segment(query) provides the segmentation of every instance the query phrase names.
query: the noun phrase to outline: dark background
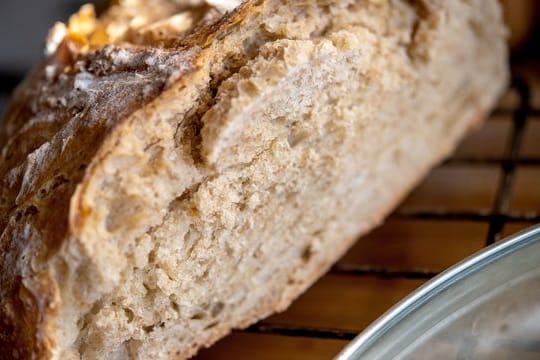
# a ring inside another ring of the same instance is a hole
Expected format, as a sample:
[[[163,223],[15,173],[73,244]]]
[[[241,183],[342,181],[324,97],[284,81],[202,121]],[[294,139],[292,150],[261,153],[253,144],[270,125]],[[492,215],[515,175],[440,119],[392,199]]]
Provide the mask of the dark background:
[[[85,2],[84,1],[72,0],[0,0],[0,31],[2,42],[0,49],[0,71],[5,72],[11,72],[24,73],[36,60],[41,55],[43,42],[50,27],[58,20],[64,21]]]
[[[0,116],[3,111],[7,99],[13,88],[21,80],[24,75],[42,56],[44,40],[49,30],[56,21],[66,21],[72,13],[76,12],[82,4],[95,1],[73,0],[0,0]],[[104,1],[96,1],[102,4]]]
[[[72,13],[76,12],[83,3],[104,3],[104,1],[64,0],[0,0],[0,38],[2,42],[0,46],[0,71],[23,73],[29,69],[41,55],[44,41],[49,29],[57,21],[66,21]]]

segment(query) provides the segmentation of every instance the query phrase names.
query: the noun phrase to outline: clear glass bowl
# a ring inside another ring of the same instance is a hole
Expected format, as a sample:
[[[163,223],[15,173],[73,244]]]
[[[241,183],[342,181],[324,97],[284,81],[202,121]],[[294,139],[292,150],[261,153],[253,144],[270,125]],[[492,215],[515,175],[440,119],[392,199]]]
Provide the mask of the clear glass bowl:
[[[517,234],[478,253],[451,268],[427,283],[391,309],[363,332],[337,356],[337,360],[378,360],[397,359],[401,360],[464,359],[540,359],[540,225]]]

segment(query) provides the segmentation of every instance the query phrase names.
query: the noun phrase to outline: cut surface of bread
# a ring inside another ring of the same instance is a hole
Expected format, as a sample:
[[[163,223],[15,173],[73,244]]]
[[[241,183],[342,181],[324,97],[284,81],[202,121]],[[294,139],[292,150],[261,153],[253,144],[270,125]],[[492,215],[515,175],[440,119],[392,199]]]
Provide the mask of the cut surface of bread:
[[[65,25],[56,24],[47,41],[46,58],[16,91],[0,130],[2,191],[0,205],[0,349],[0,358],[103,359],[188,358],[236,328],[243,328],[277,311],[283,311],[345,252],[355,238],[378,225],[430,168],[450,153],[464,133],[480,124],[508,81],[504,27],[498,2],[489,0],[373,0],[243,1],[122,1],[117,2],[96,20],[91,7],[86,6]]]

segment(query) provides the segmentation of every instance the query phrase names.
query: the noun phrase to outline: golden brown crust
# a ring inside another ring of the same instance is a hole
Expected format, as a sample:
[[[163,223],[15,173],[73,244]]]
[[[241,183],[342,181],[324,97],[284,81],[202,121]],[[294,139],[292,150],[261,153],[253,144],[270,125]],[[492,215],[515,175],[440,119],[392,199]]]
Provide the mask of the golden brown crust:
[[[202,61],[202,57],[208,56],[209,52],[203,51],[215,40],[225,36],[230,29],[238,24],[249,15],[258,10],[262,0],[251,1],[245,2],[232,12],[227,13],[214,22],[208,23],[204,22],[192,32],[183,37],[171,37],[166,40],[161,40],[159,45],[171,51],[180,53],[187,52],[194,53],[190,58],[191,63],[190,65],[193,70],[197,69]],[[86,188],[89,184],[92,175],[87,172],[80,182],[80,189],[73,201],[76,205],[75,210],[70,213],[70,230],[75,233],[80,233],[88,216],[87,211],[80,200],[84,197]],[[110,145],[115,143],[121,134],[113,134],[112,130],[108,137],[109,144],[104,144],[95,155],[96,156],[92,161],[93,164],[99,165],[102,157],[105,157],[110,150]],[[167,87],[175,83],[189,82],[189,77],[186,72],[173,80],[169,79]],[[126,116],[123,120],[123,125],[128,126],[127,121],[130,121]],[[136,108],[133,112],[137,109],[143,108],[142,104]],[[148,100],[145,104],[151,103]]]
[[[108,133],[131,113],[157,96],[168,83],[193,70],[196,50],[167,50],[106,46],[82,56],[75,55],[66,62],[62,50],[43,64],[18,90],[7,114],[0,135],[3,147],[0,174],[3,179],[0,223],[2,228],[0,243],[3,255],[0,259],[0,293],[2,325],[0,331],[0,344],[2,348],[26,349],[29,353],[19,353],[24,359],[33,354],[41,358],[49,356],[54,340],[46,330],[54,314],[58,296],[55,283],[44,265],[46,259],[58,249],[66,238],[69,200],[76,186],[83,177],[85,169]],[[28,261],[35,261],[37,266],[31,266]],[[51,217],[60,221],[51,222]]]

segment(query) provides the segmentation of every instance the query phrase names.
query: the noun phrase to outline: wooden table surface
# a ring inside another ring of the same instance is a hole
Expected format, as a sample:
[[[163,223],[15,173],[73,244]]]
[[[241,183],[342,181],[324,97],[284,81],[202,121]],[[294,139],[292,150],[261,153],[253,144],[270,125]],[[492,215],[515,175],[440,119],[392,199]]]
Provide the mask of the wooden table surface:
[[[410,215],[419,212],[449,212],[453,214],[492,214],[503,175],[502,159],[507,158],[508,154],[505,149],[512,136],[515,109],[519,107],[520,97],[515,89],[510,89],[483,128],[467,137],[453,156],[453,161],[446,162],[433,170],[425,180],[415,189],[394,214],[380,227],[358,241],[340,261],[337,266],[359,265],[372,270],[355,274],[333,270],[322,278],[284,312],[264,320],[261,324],[271,324],[278,330],[294,327],[345,330],[349,333],[361,331],[390,307],[426,281],[428,277],[400,276],[388,276],[376,271],[380,270],[409,271],[420,273],[439,272],[484,247],[490,225],[490,218],[485,216],[475,219],[455,218],[423,219]],[[512,215],[513,219],[505,223],[498,239],[535,224],[540,216],[540,76],[533,66],[520,66],[513,73],[523,78],[531,90],[530,110],[527,114],[523,141],[519,150],[519,162],[512,170],[512,180],[509,207],[502,212]],[[349,342],[345,340],[272,334],[260,329],[237,331],[210,348],[202,351],[195,359],[331,359]]]

